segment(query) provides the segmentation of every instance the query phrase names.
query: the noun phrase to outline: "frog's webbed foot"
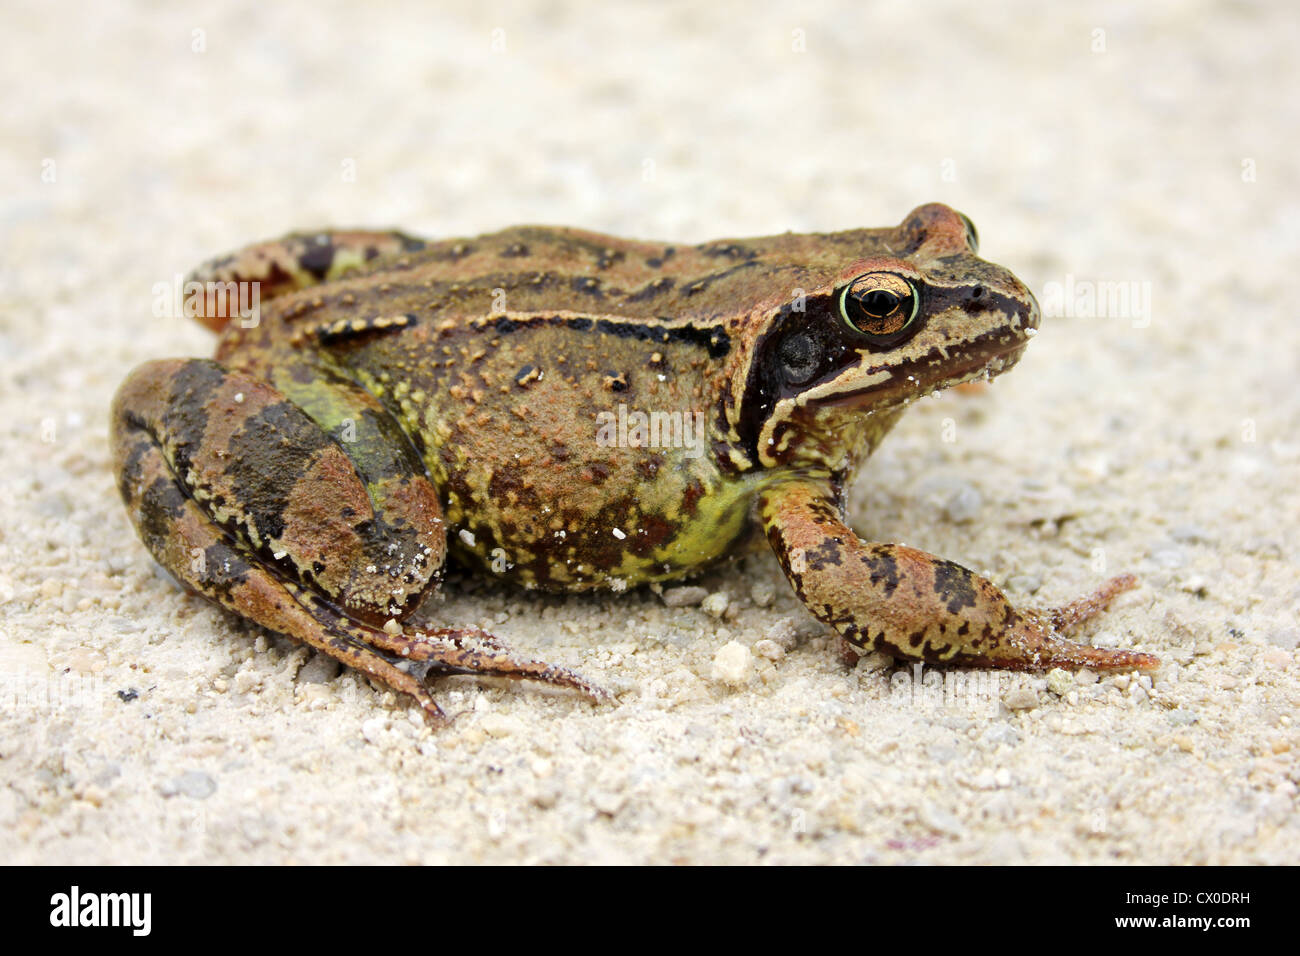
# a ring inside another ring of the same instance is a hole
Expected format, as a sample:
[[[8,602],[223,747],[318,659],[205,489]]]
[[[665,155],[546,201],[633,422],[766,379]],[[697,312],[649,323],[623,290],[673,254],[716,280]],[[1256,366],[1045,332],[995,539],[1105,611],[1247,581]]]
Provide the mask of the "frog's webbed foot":
[[[541,661],[517,657],[499,638],[476,628],[427,627],[379,628],[368,626],[343,615],[322,598],[294,584],[281,584],[289,595],[316,619],[321,631],[343,637],[351,648],[364,656],[366,664],[351,664],[415,698],[431,722],[440,726],[448,720],[429,694],[428,686],[437,676],[466,675],[532,680],[576,691],[599,703],[611,698],[609,694],[574,671]]]
[[[426,678],[443,672],[484,673],[547,682],[598,697],[603,693],[571,671],[512,656],[499,642],[477,629],[435,628],[408,638],[399,624],[437,584],[445,551],[445,532],[437,495],[417,460],[385,438],[385,426],[363,397],[336,390],[324,404],[332,415],[350,415],[356,432],[346,451],[321,424],[271,386],[208,360],[150,362],[133,372],[114,400],[111,439],[119,487],[131,518],[153,557],[185,586],[265,628],[293,637],[415,698],[432,722],[446,720],[428,692]]]
[[[494,636],[474,629],[458,629],[440,628],[432,631],[423,630],[416,633],[416,640],[430,647],[429,666],[426,676],[430,678],[445,674],[462,674],[530,680],[574,690],[597,702],[610,701],[611,695],[601,687],[592,683],[574,671],[538,660],[518,657]]]
[[[287,590],[301,603],[312,608],[326,627],[351,630],[364,637],[365,643],[395,661],[404,670],[426,681],[444,675],[472,675],[535,681],[574,690],[595,701],[610,700],[611,694],[571,670],[539,660],[518,657],[500,638],[477,628],[410,626],[399,628],[371,628],[346,618],[319,598],[294,585],[288,585]]]
[[[1034,670],[1055,667],[1114,669],[1150,669],[1160,666],[1157,657],[1139,652],[1100,648],[1070,641],[1064,636],[1104,609],[1115,596],[1137,584],[1132,576],[1119,576],[1085,598],[1052,611],[1017,610],[995,585],[964,567],[907,546],[864,542],[843,522],[829,489],[817,482],[789,482],[763,492],[759,507],[767,536],[791,584],[812,613],[856,647],[931,662]]]

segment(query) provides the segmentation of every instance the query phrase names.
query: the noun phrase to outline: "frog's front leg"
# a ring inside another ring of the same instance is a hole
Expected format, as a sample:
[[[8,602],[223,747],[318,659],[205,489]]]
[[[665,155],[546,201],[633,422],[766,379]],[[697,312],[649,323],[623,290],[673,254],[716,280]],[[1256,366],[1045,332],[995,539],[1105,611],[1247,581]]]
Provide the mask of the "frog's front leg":
[[[409,445],[370,395],[319,378],[316,415],[346,418],[355,432],[349,441],[339,439],[277,388],[207,359],[150,362],[136,370],[117,393],[112,412],[112,445],[119,486],[132,520],[152,555],[182,584],[266,628],[294,637],[416,698],[431,720],[443,720],[425,685],[425,678],[442,673],[472,673],[536,679],[598,696],[600,692],[577,675],[541,662],[517,659],[489,635],[472,628],[437,628],[406,633],[399,624],[437,584],[445,551],[445,534],[438,497]]]
[[[845,524],[830,489],[821,483],[792,481],[767,490],[760,496],[760,512],[765,531],[792,586],[811,612],[856,647],[884,652],[896,657],[1016,669],[1084,666],[1105,669],[1152,669],[1160,663],[1154,656],[1132,651],[1104,649],[1066,640],[1063,635],[1104,608],[1112,597],[1136,583],[1131,577],[1115,578],[1095,594],[1055,611],[1017,610],[994,584],[961,566],[907,546],[864,542]]]

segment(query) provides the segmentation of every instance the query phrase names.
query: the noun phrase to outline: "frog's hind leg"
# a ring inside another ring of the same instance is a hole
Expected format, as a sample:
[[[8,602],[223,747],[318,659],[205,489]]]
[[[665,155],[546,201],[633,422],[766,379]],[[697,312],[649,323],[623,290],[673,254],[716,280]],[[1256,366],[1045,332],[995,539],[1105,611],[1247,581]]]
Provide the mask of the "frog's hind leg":
[[[426,679],[441,673],[474,673],[533,679],[599,696],[601,692],[574,673],[536,661],[517,659],[490,636],[470,627],[404,631],[399,623],[437,583],[446,541],[436,493],[415,464],[375,432],[379,419],[355,413],[360,422],[351,458],[305,413],[270,386],[207,360],[151,362],[136,370],[119,391],[112,413],[112,443],[118,483],[130,516],[150,552],[180,583],[262,626],[300,640],[415,698],[433,722],[444,718],[428,692]]]
[[[186,283],[200,283],[206,294],[193,299],[194,317],[218,333],[237,312],[229,306],[231,293],[237,294],[241,284],[256,284],[259,303],[293,291],[336,279],[361,268],[402,254],[422,250],[425,246],[424,240],[394,231],[331,230],[287,235],[279,239],[260,242],[204,262],[186,278]]]

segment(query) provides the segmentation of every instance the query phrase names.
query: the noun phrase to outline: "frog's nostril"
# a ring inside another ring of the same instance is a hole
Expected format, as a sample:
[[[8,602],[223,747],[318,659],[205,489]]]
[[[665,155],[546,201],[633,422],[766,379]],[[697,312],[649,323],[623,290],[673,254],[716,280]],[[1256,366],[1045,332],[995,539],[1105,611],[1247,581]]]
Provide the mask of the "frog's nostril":
[[[982,297],[984,293],[984,287],[981,285],[976,285],[972,291],[972,298],[978,299]]]

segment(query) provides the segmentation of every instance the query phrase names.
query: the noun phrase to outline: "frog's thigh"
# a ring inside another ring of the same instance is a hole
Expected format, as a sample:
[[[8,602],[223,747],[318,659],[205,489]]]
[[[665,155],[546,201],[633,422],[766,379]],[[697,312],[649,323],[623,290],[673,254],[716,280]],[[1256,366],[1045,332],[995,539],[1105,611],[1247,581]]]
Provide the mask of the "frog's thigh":
[[[424,240],[394,231],[327,230],[318,232],[290,234],[279,239],[260,242],[204,262],[187,277],[187,281],[220,286],[230,283],[256,283],[260,301],[338,278],[363,266],[425,248]],[[219,332],[232,316],[228,311],[224,314],[199,314],[195,318]],[[206,295],[202,303],[194,301],[200,309],[208,302]],[[213,307],[216,312],[219,299],[213,298]]]
[[[864,542],[844,523],[827,489],[811,483],[790,483],[764,492],[759,505],[766,534],[793,587],[812,613],[854,645],[904,658],[1015,668],[1071,667],[1148,668],[1159,663],[1151,655],[1081,645],[1062,638],[1069,625],[1099,611],[1111,597],[1133,584],[1132,579],[1118,579],[1091,599],[1052,613],[1017,610],[994,584],[960,565],[903,545]]]
[[[423,475],[408,473],[363,474],[343,447],[300,409],[267,384],[209,360],[163,360],[140,366],[121,388],[115,401],[112,420],[114,453],[121,490],[135,524],[156,558],[174,574],[183,578],[193,555],[176,555],[165,539],[166,511],[151,503],[150,486],[141,485],[140,464],[151,448],[156,448],[179,492],[254,559],[279,577],[306,585],[361,621],[380,622],[407,614],[436,579],[445,555],[445,535],[436,491]]]
[[[413,696],[434,723],[443,722],[444,716],[428,692],[419,671],[412,673],[397,643],[384,632],[340,618],[334,611],[296,590],[236,545],[195,501],[186,495],[156,442],[142,429],[115,431],[115,446],[127,508],[150,552],[181,584],[259,625],[297,639],[394,688]]]

